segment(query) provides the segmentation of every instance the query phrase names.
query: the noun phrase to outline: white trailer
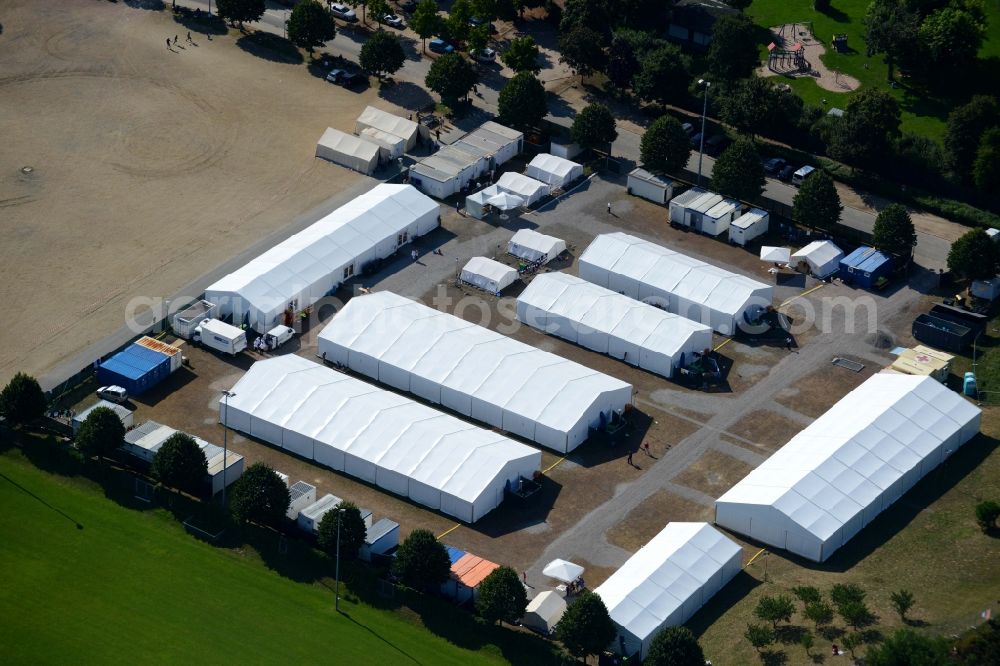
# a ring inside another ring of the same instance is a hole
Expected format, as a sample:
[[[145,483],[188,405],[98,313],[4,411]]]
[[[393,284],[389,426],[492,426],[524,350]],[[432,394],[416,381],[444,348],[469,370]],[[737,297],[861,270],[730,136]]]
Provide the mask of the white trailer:
[[[246,332],[241,329],[216,319],[205,319],[194,329],[193,340],[217,351],[232,355],[238,354],[247,348]]]
[[[669,203],[669,220],[671,224],[678,225],[685,225],[685,214],[690,204],[691,204],[707,193],[705,190],[694,187],[672,198]]]
[[[335,496],[331,494],[327,494],[319,500],[308,506],[300,511],[297,518],[297,523],[300,529],[304,531],[316,534],[320,523],[325,515],[336,508],[342,502],[341,498]]]
[[[637,168],[628,174],[627,185],[627,193],[661,204],[665,204],[672,199],[674,183],[669,179],[649,172],[641,168]]]
[[[745,247],[750,241],[766,233],[769,227],[769,212],[760,209],[753,208],[736,219],[731,223],[729,230],[729,243]]]
[[[364,545],[360,549],[360,557],[363,561],[370,562],[373,555],[383,555],[399,545],[399,524],[387,518],[382,518],[368,529]]]
[[[303,481],[298,481],[289,488],[290,498],[289,508],[286,515],[289,519],[296,520],[299,514],[302,510],[315,503],[316,499],[316,487]]]
[[[218,314],[218,306],[206,300],[199,300],[189,306],[183,310],[174,314],[171,323],[174,334],[184,339],[190,340],[195,329],[203,320],[208,319],[216,318]]]

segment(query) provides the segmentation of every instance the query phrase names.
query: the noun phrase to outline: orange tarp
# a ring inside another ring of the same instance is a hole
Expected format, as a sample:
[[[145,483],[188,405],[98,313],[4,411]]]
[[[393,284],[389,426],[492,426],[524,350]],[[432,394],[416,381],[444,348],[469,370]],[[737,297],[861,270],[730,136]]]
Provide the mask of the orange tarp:
[[[466,554],[453,564],[451,568],[451,572],[452,578],[456,579],[459,583],[469,588],[474,588],[493,571],[499,567],[499,565],[472,554]]]

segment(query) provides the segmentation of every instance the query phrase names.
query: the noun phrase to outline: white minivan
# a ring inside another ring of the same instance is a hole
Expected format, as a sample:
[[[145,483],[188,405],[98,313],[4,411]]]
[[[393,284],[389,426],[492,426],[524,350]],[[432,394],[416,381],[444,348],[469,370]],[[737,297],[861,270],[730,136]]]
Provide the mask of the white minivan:
[[[274,350],[290,340],[295,335],[295,331],[291,328],[283,325],[279,325],[267,332],[264,336],[264,342],[267,346],[267,350]]]
[[[815,168],[811,166],[804,166],[795,171],[792,177],[792,184],[796,186],[800,186],[808,176],[814,172]]]

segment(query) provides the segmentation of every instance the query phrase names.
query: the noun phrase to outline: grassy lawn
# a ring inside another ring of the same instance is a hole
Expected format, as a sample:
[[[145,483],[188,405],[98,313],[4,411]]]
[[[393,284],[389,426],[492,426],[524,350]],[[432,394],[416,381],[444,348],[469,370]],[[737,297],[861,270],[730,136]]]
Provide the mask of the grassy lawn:
[[[0,637],[5,663],[121,662],[126,659],[142,663],[257,663],[311,660],[348,664],[447,664],[554,663],[550,645],[532,636],[477,625],[471,615],[437,599],[423,599],[399,590],[393,599],[378,598],[367,566],[346,567],[352,590],[342,586],[341,614],[335,613],[330,561],[293,539],[283,548],[217,548],[189,536],[169,512],[161,509],[133,510],[104,497],[101,486],[72,474],[72,465],[66,465],[61,476],[41,471],[16,448],[0,453],[0,570],[6,572],[0,590]],[[367,595],[379,609],[358,599]],[[268,532],[267,538],[277,543],[277,535]]]

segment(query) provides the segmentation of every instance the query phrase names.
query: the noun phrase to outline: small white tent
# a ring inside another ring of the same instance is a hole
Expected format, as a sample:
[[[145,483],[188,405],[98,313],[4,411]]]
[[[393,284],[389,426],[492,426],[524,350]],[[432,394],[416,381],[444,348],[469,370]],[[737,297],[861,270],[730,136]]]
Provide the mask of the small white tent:
[[[504,191],[514,194],[523,198],[527,207],[532,205],[548,194],[549,188],[547,184],[543,182],[523,175],[515,172],[504,172],[496,182],[496,187]]]
[[[521,624],[544,634],[548,634],[552,632],[564,613],[567,606],[565,600],[552,590],[546,590],[535,596],[527,605]]]
[[[790,251],[788,248],[771,246],[762,246],[760,252],[760,257],[761,261],[773,263],[788,263],[790,259]]]
[[[843,251],[830,240],[814,241],[791,255],[791,263],[801,270],[806,271],[821,279],[825,279],[839,270],[840,261],[844,256]]]
[[[412,150],[416,145],[420,130],[418,123],[371,106],[367,106],[357,120],[355,131],[359,133],[368,128],[373,128],[403,139],[405,143],[405,150]]]
[[[583,165],[546,153],[541,153],[531,160],[527,167],[527,176],[546,183],[553,189],[565,188],[569,184],[583,176]]]
[[[465,213],[477,219],[483,219],[489,199],[502,192],[496,185],[492,185],[467,196],[465,202]]]
[[[472,257],[461,270],[460,279],[464,282],[484,291],[497,295],[505,288],[517,280],[518,272],[514,268],[485,257]]]
[[[317,144],[316,157],[324,159],[367,175],[371,175],[376,169],[379,163],[380,147],[376,144],[333,128],[327,128]]]
[[[378,145],[381,152],[380,156],[382,162],[401,157],[405,154],[406,141],[402,138],[372,127],[364,128],[359,134],[362,138]]]
[[[582,566],[560,558],[557,558],[546,565],[543,569],[543,574],[561,581],[565,583],[570,583],[575,581],[582,576],[585,570]]]
[[[508,253],[521,259],[531,262],[548,263],[557,257],[566,250],[566,244],[564,240],[542,234],[530,229],[523,229],[516,232],[508,243]]]

